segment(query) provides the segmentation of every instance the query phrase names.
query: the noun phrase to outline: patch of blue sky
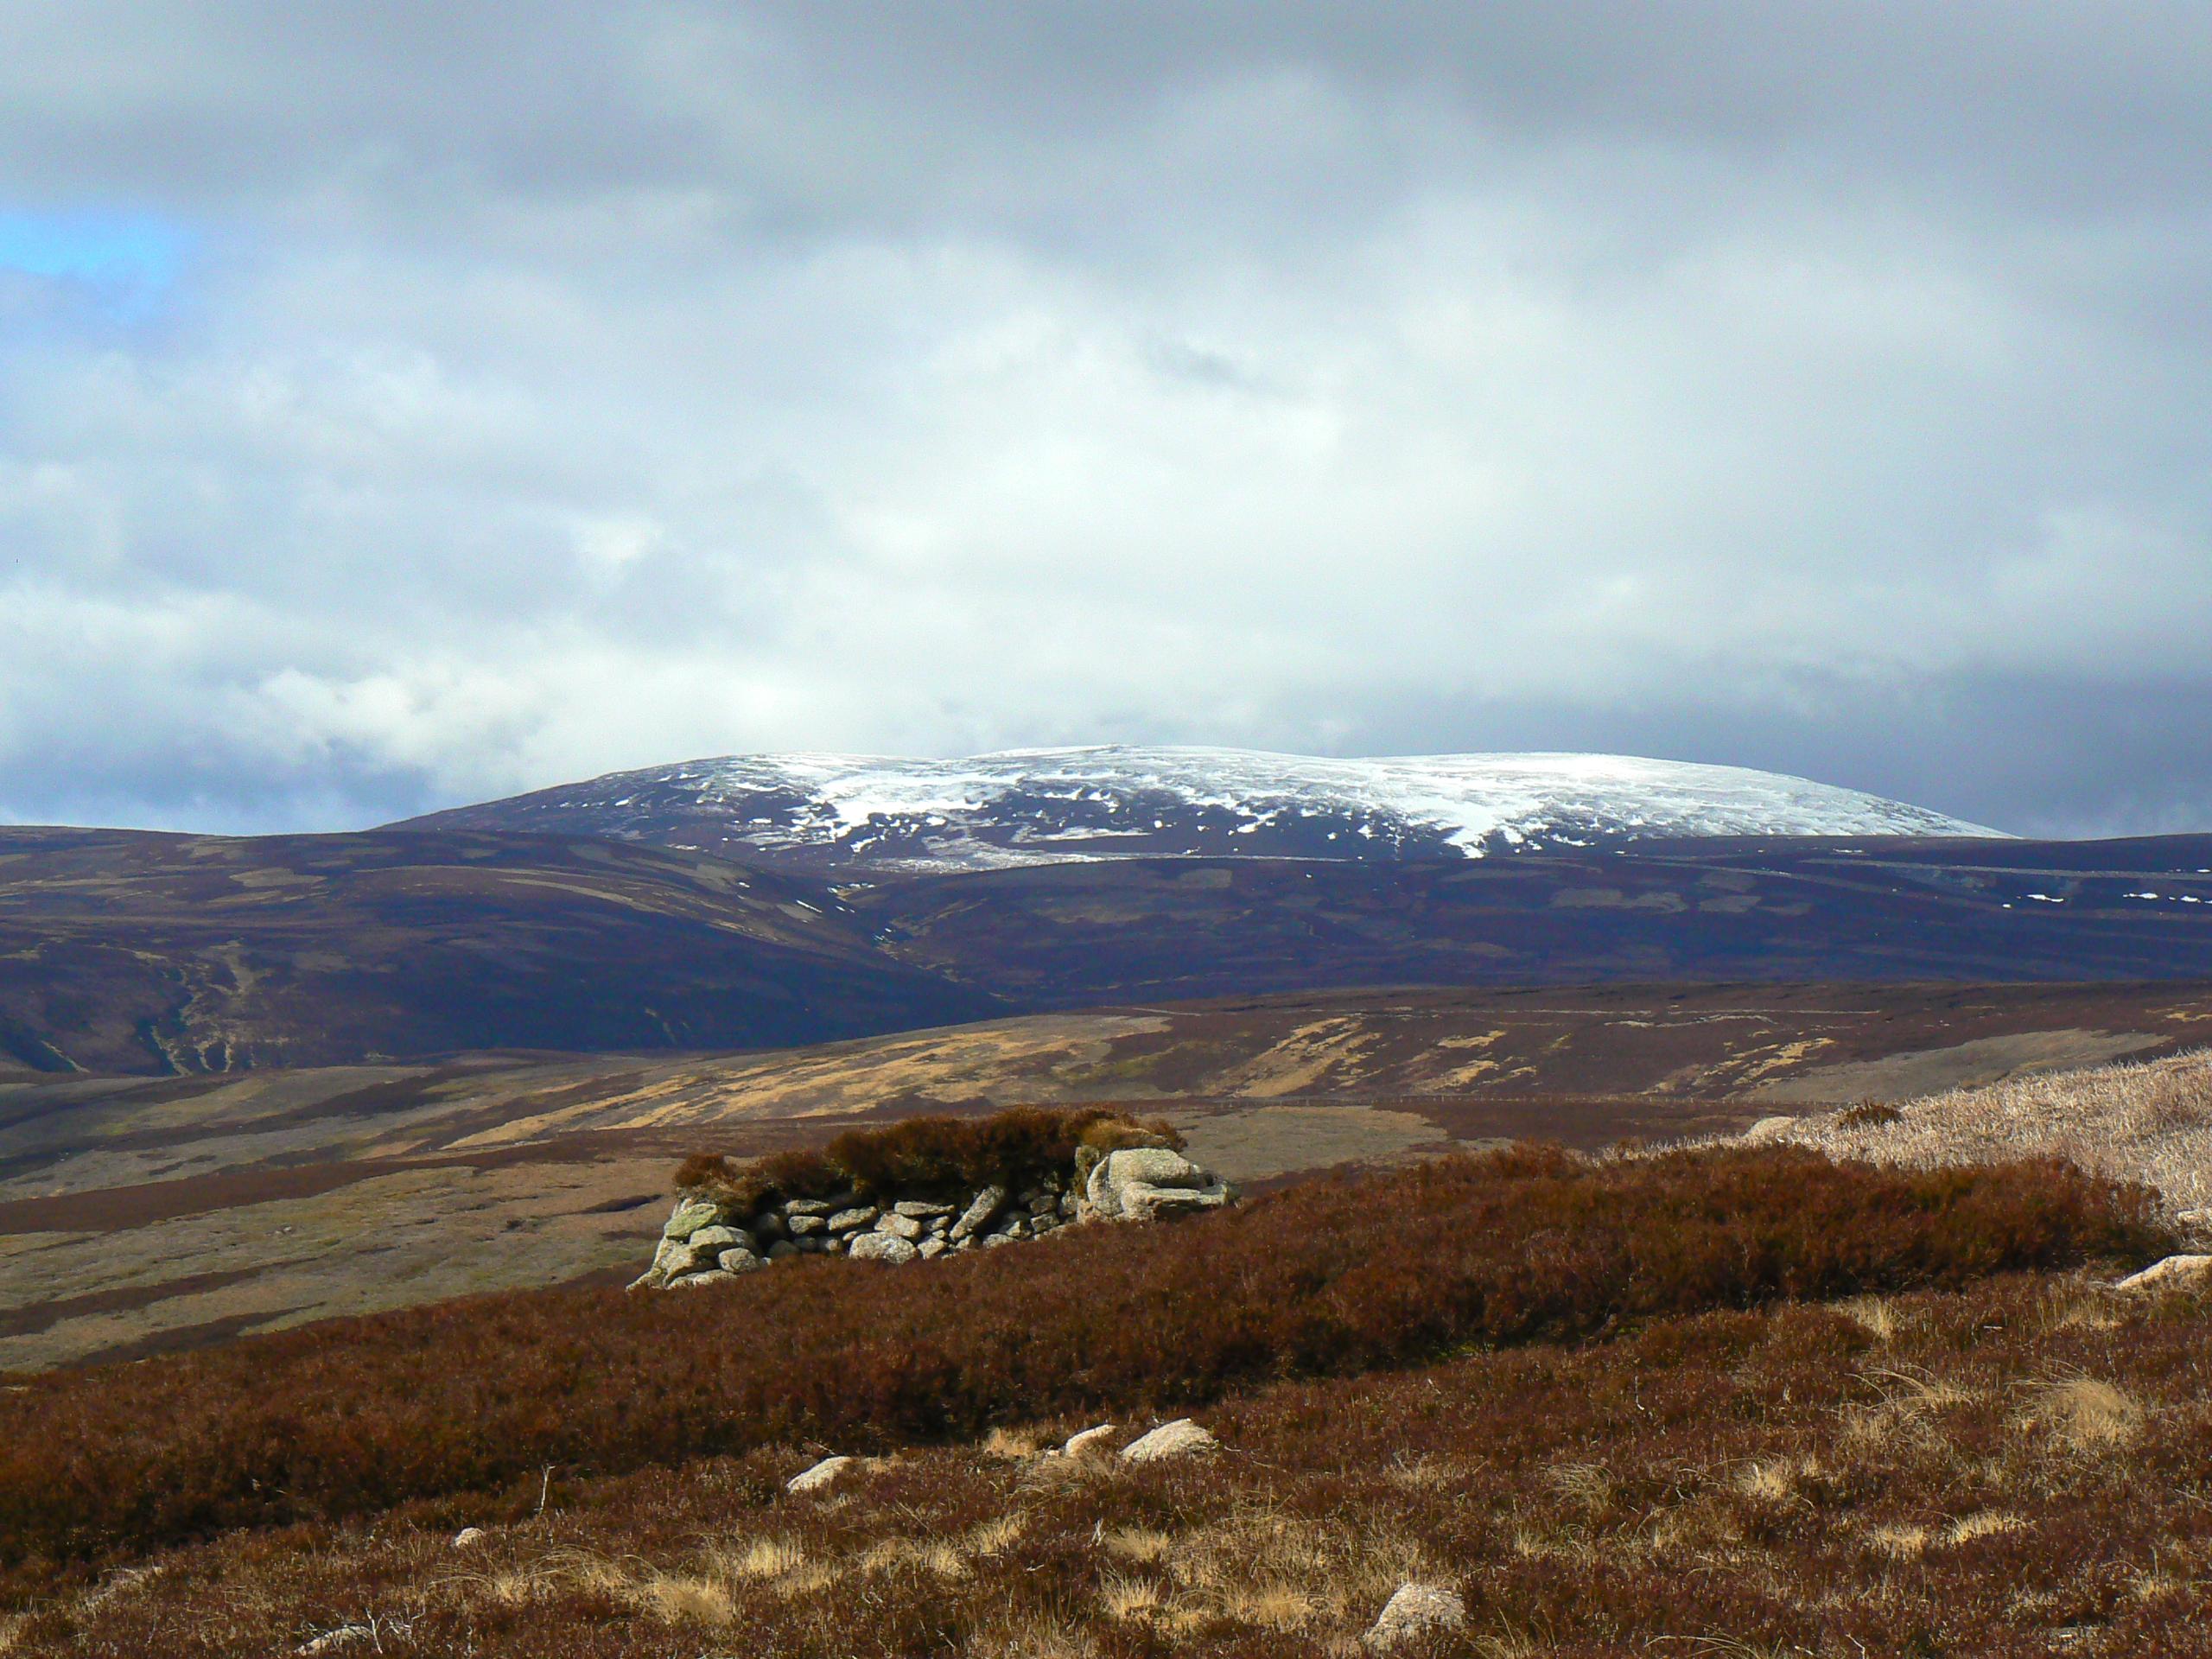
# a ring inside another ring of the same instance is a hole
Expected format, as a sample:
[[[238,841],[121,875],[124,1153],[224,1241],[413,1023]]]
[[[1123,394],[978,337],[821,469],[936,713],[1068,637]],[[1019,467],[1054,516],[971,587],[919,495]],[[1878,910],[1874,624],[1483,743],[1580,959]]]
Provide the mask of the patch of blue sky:
[[[0,210],[0,274],[12,271],[67,286],[119,322],[142,321],[160,308],[176,284],[188,240],[181,228],[162,218],[140,214],[92,213],[52,214]]]

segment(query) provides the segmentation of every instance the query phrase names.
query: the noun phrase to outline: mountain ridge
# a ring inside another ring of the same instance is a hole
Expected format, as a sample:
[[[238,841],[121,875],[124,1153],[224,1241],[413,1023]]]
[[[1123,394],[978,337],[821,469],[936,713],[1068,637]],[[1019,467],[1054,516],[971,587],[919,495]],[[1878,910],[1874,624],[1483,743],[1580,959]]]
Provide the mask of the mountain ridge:
[[[389,826],[582,836],[675,848],[813,876],[886,879],[1120,859],[1174,857],[1304,858],[1358,862],[1488,857],[1522,852],[1611,849],[1658,840],[1719,836],[1925,836],[2009,839],[2004,832],[1920,807],[1786,774],[1630,756],[1568,753],[1477,753],[1345,760],[1221,748],[1115,745],[1006,751],[949,760],[817,753],[723,756],[626,771],[421,816]]]

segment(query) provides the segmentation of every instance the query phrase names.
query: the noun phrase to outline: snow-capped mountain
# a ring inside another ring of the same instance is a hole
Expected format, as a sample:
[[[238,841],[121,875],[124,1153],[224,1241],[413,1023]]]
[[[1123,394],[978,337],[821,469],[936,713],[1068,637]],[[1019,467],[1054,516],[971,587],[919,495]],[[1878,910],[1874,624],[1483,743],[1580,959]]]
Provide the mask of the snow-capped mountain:
[[[1350,860],[1477,857],[1512,851],[1616,848],[1640,841],[1690,836],[1996,836],[2002,833],[1904,804],[1788,776],[1738,768],[1605,755],[1487,753],[1368,760],[1320,759],[1220,748],[1099,747],[1009,751],[950,761],[820,753],[724,757],[627,772],[411,820],[404,827],[495,830],[616,839],[716,854],[790,870],[855,876],[973,870],[1083,860],[1183,856],[1292,857]]]

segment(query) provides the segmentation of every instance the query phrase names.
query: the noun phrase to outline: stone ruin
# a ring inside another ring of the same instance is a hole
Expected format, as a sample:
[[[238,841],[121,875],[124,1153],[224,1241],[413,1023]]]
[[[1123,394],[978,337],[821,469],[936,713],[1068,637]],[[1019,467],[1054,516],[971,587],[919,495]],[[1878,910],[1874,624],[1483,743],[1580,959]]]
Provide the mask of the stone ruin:
[[[652,1265],[630,1288],[686,1288],[714,1285],[809,1255],[838,1255],[899,1265],[1044,1238],[1064,1229],[1103,1221],[1148,1223],[1218,1209],[1235,1201],[1235,1190],[1174,1150],[1163,1147],[1103,1148],[1078,1145],[1071,1165],[980,1185],[940,1184],[909,1191],[866,1191],[857,1184],[824,1196],[745,1195],[698,1190],[680,1198],[664,1230]]]

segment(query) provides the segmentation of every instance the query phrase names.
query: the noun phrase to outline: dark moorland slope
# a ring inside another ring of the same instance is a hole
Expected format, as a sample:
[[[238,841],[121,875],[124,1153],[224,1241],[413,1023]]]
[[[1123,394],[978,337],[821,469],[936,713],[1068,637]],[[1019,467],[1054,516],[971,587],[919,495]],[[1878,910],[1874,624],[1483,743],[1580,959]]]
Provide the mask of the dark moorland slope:
[[[0,1071],[150,1074],[410,1060],[464,1050],[700,1051],[817,1042],[1033,1011],[1372,987],[1811,982],[2095,982],[2212,979],[2212,836],[2097,843],[1879,840],[1650,842],[1624,850],[1396,862],[1202,858],[1077,863],[831,887],[705,856],[586,838],[415,831],[244,840],[86,830],[0,829]]]
[[[856,915],[904,960],[1029,1007],[1078,1007],[1137,997],[1179,999],[1387,985],[1818,981],[2074,982],[2212,977],[2212,836],[2109,842],[1702,840],[1643,843],[1618,852],[1541,854],[1389,863],[1279,860],[1124,861],[907,879],[850,893]]]
[[[799,1043],[976,1017],[994,1010],[988,1000],[884,956],[825,889],[702,857],[594,842],[453,833],[234,838],[21,828],[0,830],[0,1069],[150,1074],[327,1065],[490,1047],[605,1049],[744,1047]]]

